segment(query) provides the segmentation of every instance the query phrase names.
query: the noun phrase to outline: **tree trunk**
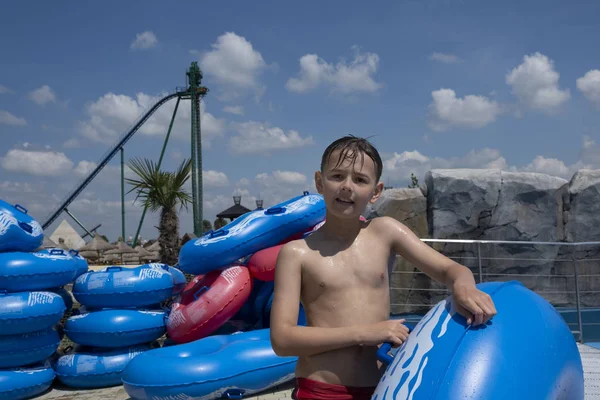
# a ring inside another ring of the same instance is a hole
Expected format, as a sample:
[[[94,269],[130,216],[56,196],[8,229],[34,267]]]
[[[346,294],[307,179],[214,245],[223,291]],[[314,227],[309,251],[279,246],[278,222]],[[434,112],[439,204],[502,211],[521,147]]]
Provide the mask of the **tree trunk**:
[[[179,247],[179,243],[178,216],[174,208],[162,208],[159,227],[159,236],[158,240],[161,248],[159,254],[161,263],[163,263],[172,266],[176,265],[178,261]]]

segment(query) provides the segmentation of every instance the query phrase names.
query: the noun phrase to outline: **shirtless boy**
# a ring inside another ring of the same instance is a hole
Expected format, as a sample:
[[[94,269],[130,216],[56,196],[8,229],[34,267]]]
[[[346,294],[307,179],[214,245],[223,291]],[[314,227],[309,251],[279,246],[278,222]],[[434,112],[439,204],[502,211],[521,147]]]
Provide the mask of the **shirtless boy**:
[[[365,139],[346,136],[332,143],[324,152],[320,171],[315,172],[315,182],[318,192],[323,195],[326,206],[326,222],[319,230],[304,239],[288,242],[281,250],[276,265],[274,297],[271,312],[271,341],[275,353],[281,356],[298,356],[294,399],[370,399],[384,371],[376,356],[377,349],[385,341],[399,347],[408,336],[408,330],[401,320],[390,320],[389,275],[395,254],[400,255],[433,279],[444,284],[451,290],[457,311],[466,318],[468,324],[484,324],[497,313],[490,296],[476,288],[474,277],[469,269],[440,254],[424,243],[404,225],[393,218],[381,217],[364,222],[358,219],[369,203],[374,203],[382,193],[383,183],[379,182],[382,172],[382,161],[376,149]],[[306,313],[307,326],[297,326],[300,300]]]

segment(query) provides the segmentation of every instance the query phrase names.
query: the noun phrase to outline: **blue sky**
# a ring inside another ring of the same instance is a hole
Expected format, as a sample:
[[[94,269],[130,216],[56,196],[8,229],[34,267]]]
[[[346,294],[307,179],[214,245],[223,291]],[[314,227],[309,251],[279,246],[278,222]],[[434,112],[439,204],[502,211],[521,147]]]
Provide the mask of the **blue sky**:
[[[185,72],[192,61],[199,61],[210,93],[202,103],[203,115],[205,217],[212,221],[217,213],[231,205],[233,193],[243,194],[242,203],[252,209],[258,196],[270,205],[313,188],[313,176],[325,145],[343,134],[370,136],[385,160],[384,181],[398,187],[405,186],[412,171],[421,179],[432,168],[500,168],[504,170],[547,173],[568,179],[580,168],[600,168],[598,152],[600,112],[600,55],[598,48],[600,4],[594,1],[533,1],[525,2],[427,1],[391,2],[223,2],[202,6],[197,2],[116,2],[60,4],[24,2],[3,7],[0,16],[0,138],[0,198],[24,205],[41,222],[130,125],[158,96],[185,84]],[[120,196],[118,155],[69,209],[89,227],[102,222],[101,232],[114,241],[120,234]],[[125,150],[126,159],[138,156],[157,160],[175,101],[168,102],[128,144]],[[182,101],[163,167],[173,169],[189,155],[189,103]],[[127,236],[134,233],[141,210],[127,195]],[[141,235],[156,238],[157,214],[147,216]],[[191,213],[181,213],[181,233],[192,230]],[[53,229],[67,215],[63,214],[47,233]]]

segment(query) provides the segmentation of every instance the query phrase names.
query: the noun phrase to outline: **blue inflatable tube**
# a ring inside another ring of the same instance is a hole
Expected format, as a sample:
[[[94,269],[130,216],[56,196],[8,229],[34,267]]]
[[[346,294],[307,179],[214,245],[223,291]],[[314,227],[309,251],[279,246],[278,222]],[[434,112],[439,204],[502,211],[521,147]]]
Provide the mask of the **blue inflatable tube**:
[[[28,253],[22,252],[14,252],[0,253],[0,290],[6,290],[10,292],[35,291],[42,291],[62,286],[73,281],[76,273],[76,263],[69,253],[61,249],[46,249],[35,252]]]
[[[0,292],[0,335],[10,335],[26,333],[38,331],[49,328],[60,321],[66,309],[64,302],[61,296],[55,293],[49,292],[21,292],[8,294]]]
[[[498,313],[486,326],[476,327],[468,326],[464,318],[455,312],[451,296],[440,302],[422,318],[393,358],[384,353],[391,347],[383,345],[379,351],[380,360],[389,364],[376,389],[372,400],[397,399],[431,400],[485,399],[490,400],[519,399],[559,399],[584,400],[584,376],[579,352],[572,334],[561,316],[547,301],[517,281],[480,283],[478,288],[492,297]]]
[[[182,271],[176,268],[169,266],[163,264],[167,270],[172,276],[174,286],[173,289],[173,295],[181,293],[184,289],[187,284],[186,278]]]
[[[74,353],[61,356],[57,361],[55,365],[55,370],[57,378],[66,386],[80,388],[94,388],[107,387],[121,385],[121,374],[130,361],[138,355],[153,348],[150,344],[144,345],[106,350],[107,349],[78,348]]]
[[[223,397],[238,398],[259,392],[293,379],[297,357],[279,357],[272,351],[268,329],[226,335],[210,336],[190,343],[147,351],[133,359],[128,365],[122,375],[122,380],[126,391],[132,399],[169,398],[192,398],[215,399]]]
[[[62,297],[64,303],[66,308],[64,313],[67,313],[71,311],[74,303],[74,300],[72,294],[67,290],[63,287],[58,287],[60,288],[53,288],[48,290],[48,291],[56,294]]]
[[[322,196],[304,192],[303,196],[298,196],[267,209],[249,212],[238,218],[229,224],[215,231],[210,231],[198,239],[186,242],[180,251],[178,267],[184,272],[197,275],[204,274],[213,270],[225,267],[240,259],[265,248],[275,246],[287,238],[305,231],[322,221],[325,217],[325,204]]]
[[[86,346],[106,348],[126,347],[151,342],[161,337],[166,332],[165,317],[165,312],[160,310],[112,309],[102,309],[104,310],[86,312],[78,315],[74,315],[67,319],[64,331],[67,336],[75,343]]]
[[[34,366],[9,370],[0,370],[0,400],[21,400],[33,398],[43,393],[50,388],[55,377],[55,373],[50,362],[45,360],[45,362]]]
[[[90,271],[78,277],[74,284],[72,292],[76,300],[90,309],[96,308],[140,307],[158,304],[172,296],[174,285],[172,275],[162,268],[156,268],[146,264],[135,268],[126,268],[118,266],[111,266],[98,271]]]
[[[14,206],[0,199],[0,252],[31,252],[41,247],[43,240],[43,229],[39,223],[27,214],[27,210],[18,204]]]
[[[87,260],[79,254],[80,253],[76,250],[71,249],[70,251],[69,249],[69,254],[75,259],[76,263],[76,271],[75,278],[87,272],[89,268],[89,266]]]
[[[45,330],[36,332],[21,334],[0,336],[0,368],[11,368],[24,366],[43,361],[55,353],[60,343],[60,338],[58,333],[54,329],[50,328]]]

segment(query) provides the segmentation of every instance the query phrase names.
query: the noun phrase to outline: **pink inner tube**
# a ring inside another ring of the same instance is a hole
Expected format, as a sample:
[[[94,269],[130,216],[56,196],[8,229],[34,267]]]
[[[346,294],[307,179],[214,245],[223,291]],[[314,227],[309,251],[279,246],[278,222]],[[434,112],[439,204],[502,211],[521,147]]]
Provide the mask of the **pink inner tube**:
[[[171,339],[177,343],[187,343],[207,336],[214,332],[239,311],[250,295],[252,287],[252,280],[248,268],[242,265],[235,265],[221,270],[215,270],[194,279],[178,297],[173,304],[167,322],[167,331]]]

